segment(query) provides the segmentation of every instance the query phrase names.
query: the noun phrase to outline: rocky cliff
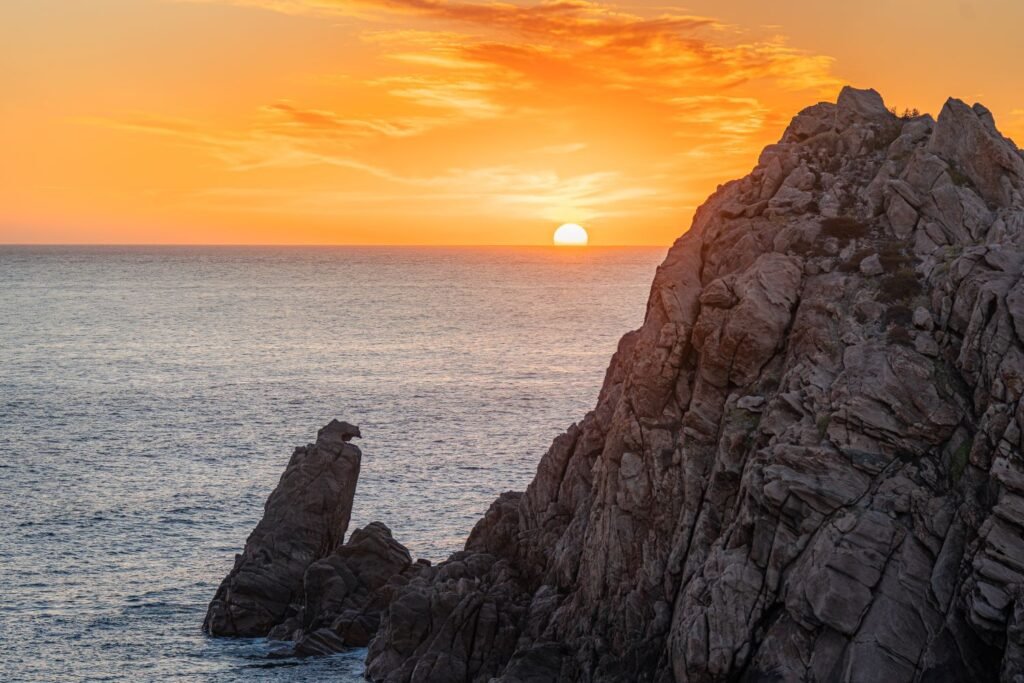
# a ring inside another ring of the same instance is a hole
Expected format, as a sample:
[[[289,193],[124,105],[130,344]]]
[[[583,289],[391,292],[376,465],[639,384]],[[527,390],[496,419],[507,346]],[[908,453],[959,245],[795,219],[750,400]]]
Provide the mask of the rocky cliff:
[[[1024,463],[1021,458],[1024,376],[1024,158],[983,107],[949,99],[939,116],[896,117],[875,92],[846,88],[835,103],[820,103],[801,112],[748,176],[723,186],[698,210],[691,229],[675,243],[655,277],[643,326],[621,339],[594,410],[552,443],[526,493],[503,494],[474,529],[465,550],[397,587],[369,653],[368,676],[376,681],[658,681],[1024,681]]]

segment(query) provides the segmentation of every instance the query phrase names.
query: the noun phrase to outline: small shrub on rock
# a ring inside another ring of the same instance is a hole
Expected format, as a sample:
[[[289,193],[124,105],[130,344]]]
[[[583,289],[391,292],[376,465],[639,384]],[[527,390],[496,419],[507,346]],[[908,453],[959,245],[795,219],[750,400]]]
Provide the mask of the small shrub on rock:
[[[841,216],[837,217],[824,219],[821,224],[822,230],[822,234],[827,237],[834,237],[838,239],[847,240],[866,237],[870,234],[870,227],[855,218],[847,216]]]
[[[905,327],[911,325],[912,321],[913,313],[909,307],[901,304],[896,304],[886,309],[882,317],[882,322],[886,327],[893,324]]]
[[[957,167],[951,164],[948,168],[947,171],[953,183],[960,187],[971,187],[972,184],[969,177],[965,174]]]
[[[875,253],[873,249],[865,248],[866,249],[861,249],[856,252],[838,266],[838,271],[846,273],[851,273],[858,272],[861,261]]]
[[[904,268],[883,278],[876,299],[883,303],[890,303],[900,301],[907,301],[921,294],[923,288],[914,271],[908,268]]]
[[[888,329],[887,334],[888,343],[909,346],[913,346],[913,337],[907,328],[899,325],[894,325]]]
[[[902,113],[898,112],[895,106],[889,108],[889,111],[894,115],[905,121],[920,117],[920,111],[916,108],[905,108]]]
[[[820,238],[816,240],[803,236],[791,246],[791,250],[795,253],[800,254],[806,257],[821,257],[830,255],[825,247],[825,240]]]
[[[883,267],[887,272],[896,271],[906,268],[912,264],[914,259],[903,250],[899,245],[889,243],[883,246],[879,251],[879,258]]]

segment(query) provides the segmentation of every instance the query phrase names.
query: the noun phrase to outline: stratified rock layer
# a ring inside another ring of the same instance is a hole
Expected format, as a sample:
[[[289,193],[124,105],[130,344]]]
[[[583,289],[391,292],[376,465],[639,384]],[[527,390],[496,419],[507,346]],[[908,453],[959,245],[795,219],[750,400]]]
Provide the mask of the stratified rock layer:
[[[721,187],[698,211],[691,229],[672,248],[655,276],[644,325],[621,340],[594,411],[554,441],[525,494],[503,494],[475,529],[465,550],[437,567],[424,569],[395,594],[368,654],[368,676],[377,681],[724,681],[904,681],[1021,680],[1024,669],[1024,464],[1021,457],[1024,379],[1024,156],[997,131],[988,110],[950,99],[938,117],[897,118],[875,92],[846,88],[836,104],[820,103],[801,112],[749,176]]]
[[[285,618],[291,604],[302,601],[305,574],[310,565],[331,553],[343,539],[349,522],[361,461],[360,449],[347,441],[360,433],[352,425],[334,420],[319,431],[316,443],[296,448],[278,485],[267,500],[263,517],[247,540],[243,553],[236,556],[235,566],[221,584],[209,608],[203,627],[208,634],[218,636],[264,636]]]

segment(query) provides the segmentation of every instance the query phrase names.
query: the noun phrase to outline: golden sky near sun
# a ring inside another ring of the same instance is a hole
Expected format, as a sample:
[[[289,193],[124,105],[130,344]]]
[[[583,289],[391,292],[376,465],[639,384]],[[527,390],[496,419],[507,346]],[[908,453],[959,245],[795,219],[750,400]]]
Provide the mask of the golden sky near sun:
[[[555,226],[569,221],[587,226],[591,244],[668,244],[687,228],[694,209],[718,184],[750,171],[762,146],[776,140],[792,115],[805,105],[834,97],[843,83],[879,89],[889,104],[936,113],[948,95],[988,105],[1004,133],[1024,141],[1023,3],[1018,0],[690,1],[684,5],[558,0],[537,4],[448,0],[3,0],[0,14],[0,242],[145,243],[548,244]]]

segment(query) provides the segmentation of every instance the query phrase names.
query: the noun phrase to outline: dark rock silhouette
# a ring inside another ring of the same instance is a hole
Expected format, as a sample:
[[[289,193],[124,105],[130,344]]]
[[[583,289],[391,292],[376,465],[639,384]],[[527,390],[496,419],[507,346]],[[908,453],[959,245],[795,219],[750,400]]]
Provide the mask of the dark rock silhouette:
[[[265,636],[289,643],[276,650],[278,656],[304,656],[328,654],[353,646],[366,646],[377,629],[382,611],[389,601],[392,591],[428,565],[412,563],[408,550],[394,539],[389,528],[377,521],[353,532],[348,542],[342,545],[350,518],[361,460],[360,450],[349,441],[361,435],[358,427],[335,419],[319,431],[316,443],[296,449],[278,485],[266,502],[265,514],[249,538],[231,573],[224,579],[208,610],[203,630],[214,636]]]
[[[365,647],[377,630],[382,612],[390,600],[393,591],[408,581],[423,565],[413,565],[408,550],[392,538],[390,530],[381,522],[374,522],[354,532],[349,541],[324,558],[311,564],[304,575],[304,602],[291,618],[285,620],[268,635],[274,639],[295,641],[290,647],[283,648],[279,653],[305,656],[329,654],[350,647]]]
[[[203,628],[209,634],[219,636],[262,636],[283,619],[291,603],[302,595],[304,574],[309,566],[332,551],[344,537],[349,522],[361,459],[361,451],[347,441],[359,432],[350,425],[334,420],[318,432],[317,442],[295,450],[278,485],[267,500],[263,517],[247,540],[243,554],[236,556],[235,566],[222,583],[209,607]]]
[[[368,678],[389,683],[592,681],[911,681],[1024,680],[1024,463],[1021,456],[1024,379],[1024,156],[998,132],[987,109],[950,99],[939,115],[901,119],[888,111],[877,92],[845,88],[837,101],[802,110],[749,176],[722,186],[697,212],[691,229],[674,244],[654,280],[643,326],[621,339],[594,410],[554,441],[525,494],[502,494],[473,531],[464,551],[396,586],[368,655]]]
[[[213,636],[265,636],[287,642],[275,652],[279,656],[303,656],[327,654],[354,646],[366,646],[378,628],[381,614],[395,589],[407,582],[430,563],[412,563],[408,550],[394,539],[389,528],[377,521],[353,532],[347,543],[341,544],[349,523],[360,467],[361,451],[349,441],[361,435],[358,427],[334,419],[318,432],[317,443],[296,449],[280,481],[266,503],[264,516],[248,539],[243,554],[236,556],[235,567],[222,583],[208,609],[204,630]]]

